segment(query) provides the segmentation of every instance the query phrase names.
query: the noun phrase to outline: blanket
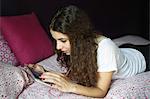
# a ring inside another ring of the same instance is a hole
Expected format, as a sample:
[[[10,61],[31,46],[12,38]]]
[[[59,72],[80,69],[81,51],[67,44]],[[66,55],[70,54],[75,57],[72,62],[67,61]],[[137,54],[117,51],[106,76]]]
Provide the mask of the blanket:
[[[27,67],[15,67],[15,66],[2,63],[0,63],[0,99],[100,99],[98,98],[93,98],[71,93],[65,93],[44,84],[40,82],[37,82],[30,71]],[[110,88],[107,94],[104,98],[105,99],[149,99],[150,97],[150,71],[146,72],[144,72],[135,76],[129,78],[123,79],[113,80]],[[47,62],[51,61],[50,60],[54,61],[51,63],[55,63],[54,58],[55,60],[56,56],[52,57],[51,57],[39,63],[40,64],[44,64],[42,65],[47,66]],[[57,68],[60,66],[54,66],[56,65],[52,64],[47,67],[44,68],[54,69],[53,70],[61,72],[61,71],[65,69],[59,70],[62,68]]]

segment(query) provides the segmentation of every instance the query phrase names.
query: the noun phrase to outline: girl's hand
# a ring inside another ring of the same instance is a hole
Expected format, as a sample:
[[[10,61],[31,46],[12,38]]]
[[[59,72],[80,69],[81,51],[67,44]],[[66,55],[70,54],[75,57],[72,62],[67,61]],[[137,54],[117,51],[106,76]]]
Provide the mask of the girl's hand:
[[[53,83],[52,87],[53,86],[55,88],[59,89],[60,91],[67,92],[72,92],[74,83],[64,75],[60,73],[52,72],[46,72],[44,73],[39,77],[45,82]]]
[[[41,65],[35,64],[28,64],[27,66],[34,71],[38,72],[39,73],[44,73],[45,72],[43,67]]]

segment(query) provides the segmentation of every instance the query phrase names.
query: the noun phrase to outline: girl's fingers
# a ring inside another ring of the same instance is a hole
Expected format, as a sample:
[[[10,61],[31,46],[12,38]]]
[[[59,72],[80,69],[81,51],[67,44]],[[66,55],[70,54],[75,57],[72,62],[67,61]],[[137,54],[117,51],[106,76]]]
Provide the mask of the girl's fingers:
[[[60,78],[60,77],[64,77],[64,75],[60,73],[52,72],[45,72],[40,76],[54,76]]]
[[[39,77],[42,79],[53,79],[61,83],[65,82],[65,78],[61,77],[62,76],[50,75],[43,75],[43,74]]]
[[[29,68],[33,68],[34,64],[29,64],[27,65]]]
[[[35,64],[28,64],[28,67],[34,69],[38,69],[39,67],[39,65]]]
[[[63,83],[62,83],[56,79],[51,78],[47,78],[42,80],[44,82],[52,83],[58,86],[63,86]]]
[[[41,65],[35,64],[28,64],[27,66],[31,69],[37,72],[43,73],[44,71],[43,67]]]
[[[60,76],[59,77],[52,75],[43,75],[39,77],[44,81],[46,81],[54,83],[60,86],[65,85],[66,85],[66,81],[67,82],[65,78]]]
[[[72,92],[70,91],[71,89],[72,82],[71,82],[64,77],[60,76],[61,75],[57,76],[59,75],[52,73],[46,73],[46,74],[41,76],[42,80],[42,81],[50,83],[53,83],[54,87],[55,88],[56,88],[64,92]]]
[[[52,83],[56,84],[57,83],[56,80],[52,79],[44,79],[41,81],[46,82]]]

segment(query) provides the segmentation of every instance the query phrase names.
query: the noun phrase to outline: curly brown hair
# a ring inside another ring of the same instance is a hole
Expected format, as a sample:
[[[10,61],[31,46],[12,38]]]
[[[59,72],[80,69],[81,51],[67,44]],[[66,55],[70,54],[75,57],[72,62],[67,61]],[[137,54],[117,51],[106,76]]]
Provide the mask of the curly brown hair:
[[[67,55],[63,54],[58,53],[58,59],[59,61],[60,59],[62,64],[67,64],[68,68],[69,68],[69,73],[67,76],[74,81],[75,81],[79,84],[86,86],[95,86],[97,81],[96,77],[97,69],[97,58],[96,60],[97,52],[97,44],[95,43],[96,33],[94,33],[92,24],[88,16],[84,11],[80,9],[75,6],[70,5],[59,10],[56,14],[52,20],[50,25],[50,29],[51,29],[54,31],[60,32],[66,34],[69,38],[69,39],[71,46],[71,52],[69,57],[69,59]],[[62,55],[63,55],[64,59],[62,61],[61,59]],[[67,66],[65,65],[61,65],[63,66]]]

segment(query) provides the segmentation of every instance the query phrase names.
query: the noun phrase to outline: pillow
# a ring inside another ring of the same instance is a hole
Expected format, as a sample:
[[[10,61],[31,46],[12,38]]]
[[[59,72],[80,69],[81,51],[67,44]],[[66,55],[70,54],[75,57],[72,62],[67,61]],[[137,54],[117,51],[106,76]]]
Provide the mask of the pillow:
[[[14,66],[18,65],[19,62],[18,61],[14,54],[11,50],[9,46],[8,47],[8,42],[5,40],[1,34],[1,30],[0,33],[0,61],[6,64],[16,65]]]
[[[45,31],[44,31],[37,18],[35,14],[33,13],[29,14],[16,16],[8,16],[0,17],[0,21],[1,23],[0,27],[2,30],[3,35],[4,37],[8,42],[8,43],[12,50],[15,54],[21,64],[24,64],[35,63],[44,59],[52,55],[53,55],[54,52],[52,47],[52,43]]]
[[[112,40],[116,43],[116,45],[120,46],[124,44],[128,44],[139,45],[149,45],[150,43],[150,41],[142,37],[135,35],[125,35],[127,36],[123,36]]]

